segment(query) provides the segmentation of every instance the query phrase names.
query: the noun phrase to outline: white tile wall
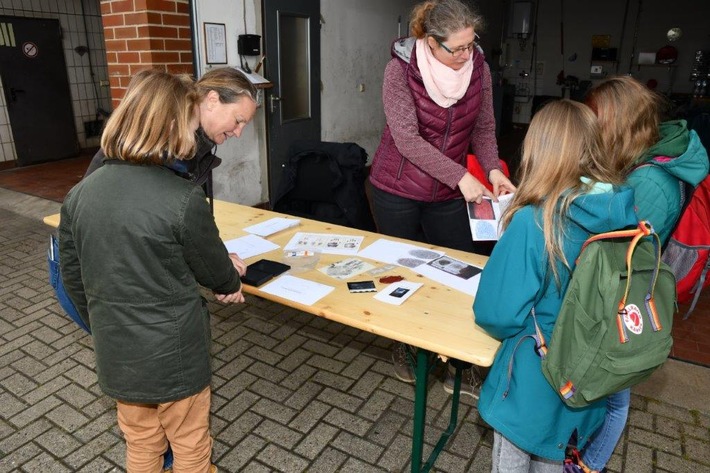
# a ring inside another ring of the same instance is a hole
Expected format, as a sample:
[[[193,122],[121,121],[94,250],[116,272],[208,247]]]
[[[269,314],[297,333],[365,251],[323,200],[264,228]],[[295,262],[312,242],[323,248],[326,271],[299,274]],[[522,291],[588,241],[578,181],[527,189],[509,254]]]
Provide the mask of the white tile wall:
[[[110,112],[111,108],[110,91],[108,87],[99,85],[101,81],[108,81],[103,29],[101,20],[99,0],[4,0],[0,7],[0,15],[4,15],[35,18],[50,18],[59,20],[63,31],[63,44],[77,133],[77,139],[83,149],[98,146],[101,138],[97,137],[86,138],[83,122],[95,120],[98,107]],[[14,144],[1,82],[0,84],[0,162],[16,160]],[[81,56],[73,50],[81,45],[90,47],[90,52]],[[93,83],[89,65],[89,53],[94,74]],[[82,2],[86,20],[86,32],[82,15]]]

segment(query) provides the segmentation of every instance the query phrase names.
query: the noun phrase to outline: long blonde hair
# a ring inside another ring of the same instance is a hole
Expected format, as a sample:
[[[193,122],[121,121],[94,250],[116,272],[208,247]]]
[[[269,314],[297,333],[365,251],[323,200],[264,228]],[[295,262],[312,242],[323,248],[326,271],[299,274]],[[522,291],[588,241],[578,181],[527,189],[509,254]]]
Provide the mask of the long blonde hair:
[[[605,157],[601,150],[601,141],[597,120],[591,109],[580,103],[562,99],[547,104],[534,115],[523,143],[523,153],[519,173],[520,183],[509,207],[502,218],[502,227],[506,229],[516,212],[526,205],[534,205],[542,210],[542,226],[548,263],[556,284],[560,285],[558,263],[562,263],[567,269],[571,268],[563,252],[564,229],[570,206],[575,199],[590,189],[590,184],[584,184],[580,177],[585,176],[594,183],[601,182],[620,184],[620,179],[612,168],[612,160]]]
[[[593,88],[587,97],[586,102],[597,115],[600,126],[604,150],[615,157],[615,170],[623,175],[628,174],[646,150],[658,141],[659,137],[660,110],[661,102],[658,95],[630,76],[620,76],[607,79]]]
[[[419,39],[429,35],[440,41],[445,41],[450,34],[471,27],[476,31],[484,27],[484,19],[468,5],[456,0],[427,0],[416,5],[412,11],[410,21],[411,35]]]
[[[152,69],[139,71],[132,79],[121,102],[108,119],[101,140],[101,146],[108,158],[140,163],[160,164],[167,159],[192,159],[196,145],[194,133],[190,125],[197,112],[196,107],[198,97],[192,80],[187,76],[178,76]]]

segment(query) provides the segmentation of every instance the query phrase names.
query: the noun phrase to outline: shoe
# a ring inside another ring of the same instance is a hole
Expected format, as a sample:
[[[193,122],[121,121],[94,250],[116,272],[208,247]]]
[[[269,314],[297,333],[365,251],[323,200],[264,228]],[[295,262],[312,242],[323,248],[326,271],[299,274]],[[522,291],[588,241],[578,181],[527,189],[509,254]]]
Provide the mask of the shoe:
[[[212,464],[211,465],[209,472],[210,473],[218,473],[218,469],[216,465]]]
[[[416,379],[413,368],[410,361],[408,345],[402,343],[396,342],[392,354],[392,359],[395,376],[400,380],[406,383],[414,383]]]
[[[484,378],[477,366],[473,365],[471,367],[463,370],[462,374],[460,394],[471,396],[473,399],[478,400],[480,395],[480,389]],[[447,366],[446,377],[443,384],[444,391],[452,395],[454,391],[455,373],[455,368],[449,364]]]

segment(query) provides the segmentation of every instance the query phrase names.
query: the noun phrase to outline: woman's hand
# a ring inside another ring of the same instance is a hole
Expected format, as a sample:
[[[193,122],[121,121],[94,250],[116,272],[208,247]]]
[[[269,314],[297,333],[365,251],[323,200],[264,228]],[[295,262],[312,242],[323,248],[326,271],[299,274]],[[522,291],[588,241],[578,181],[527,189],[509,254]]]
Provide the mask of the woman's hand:
[[[495,200],[495,196],[479,181],[467,172],[458,183],[458,185],[463,195],[466,202],[474,202],[480,204],[484,195],[489,197]]]
[[[229,253],[229,256],[233,263],[234,267],[237,271],[239,273],[240,277],[245,275],[247,266],[245,262],[239,258],[237,254],[235,253]]]
[[[501,170],[495,169],[489,173],[489,180],[493,187],[493,190],[496,197],[502,194],[513,193],[515,192],[516,188],[509,179],[505,176]]]
[[[240,287],[239,291],[229,294],[215,294],[215,298],[220,302],[225,303],[242,303],[246,301]]]

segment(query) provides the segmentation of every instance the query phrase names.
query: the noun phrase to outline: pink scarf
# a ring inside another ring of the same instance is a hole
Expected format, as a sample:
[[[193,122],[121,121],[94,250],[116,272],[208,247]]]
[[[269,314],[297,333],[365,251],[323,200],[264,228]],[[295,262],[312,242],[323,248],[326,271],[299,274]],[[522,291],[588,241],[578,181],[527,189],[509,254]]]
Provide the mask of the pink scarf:
[[[461,69],[455,70],[445,65],[435,58],[425,38],[416,39],[416,51],[419,69],[421,73],[425,88],[431,99],[441,107],[447,108],[456,103],[465,93],[470,83],[473,67],[472,54],[469,59]]]

